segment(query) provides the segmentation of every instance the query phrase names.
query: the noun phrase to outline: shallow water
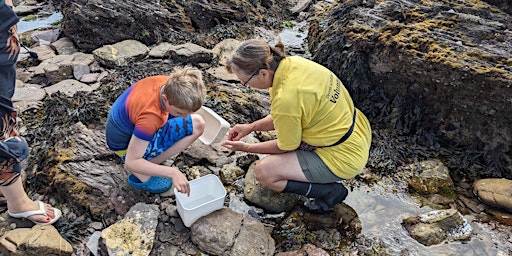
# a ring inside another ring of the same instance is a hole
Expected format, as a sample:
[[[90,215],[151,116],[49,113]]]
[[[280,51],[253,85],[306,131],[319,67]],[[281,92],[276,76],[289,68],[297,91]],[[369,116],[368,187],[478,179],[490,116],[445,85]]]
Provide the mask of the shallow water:
[[[54,23],[58,22],[63,19],[63,15],[59,12],[55,12],[50,15],[46,17],[41,17],[33,20],[27,21],[23,21],[20,16],[20,21],[18,24],[18,33],[22,33],[28,31],[36,29],[43,28],[51,27]]]
[[[278,37],[283,43],[286,46],[287,50],[295,53],[299,54],[304,57],[309,57],[309,53],[306,42],[307,36],[306,22],[301,22],[299,23],[295,23],[294,22],[295,26],[285,28],[278,33]]]
[[[420,215],[435,210],[428,207],[422,207],[411,197],[407,193],[395,192],[397,188],[396,185],[377,185],[370,188],[365,186],[360,187],[351,192],[344,202],[350,206],[357,212],[362,224],[362,234],[366,237],[377,238],[384,242],[387,247],[387,253],[394,255],[416,255],[420,256],[443,255],[463,255],[467,256],[498,255],[507,255],[512,248],[512,241],[510,235],[503,234],[499,235],[499,232],[491,229],[488,224],[472,222],[473,216],[464,216],[473,228],[473,233],[472,237],[469,241],[461,242],[447,242],[439,245],[425,246],[419,243],[408,235],[407,231],[402,227],[401,223],[403,219]]]

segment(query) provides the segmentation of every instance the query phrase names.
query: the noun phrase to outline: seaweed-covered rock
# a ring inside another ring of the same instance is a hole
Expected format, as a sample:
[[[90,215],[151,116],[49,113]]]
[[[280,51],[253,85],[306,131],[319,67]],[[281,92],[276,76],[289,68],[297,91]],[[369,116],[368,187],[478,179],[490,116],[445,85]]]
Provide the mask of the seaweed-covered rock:
[[[129,39],[138,40],[149,46],[172,38],[191,39],[196,38],[195,43],[203,43],[203,45],[227,31],[218,31],[208,36],[193,35],[193,33],[201,33],[209,31],[220,25],[229,27],[233,30],[246,34],[248,30],[243,33],[245,25],[240,22],[249,22],[254,24],[263,23],[265,17],[279,17],[291,12],[286,9],[288,1],[271,0],[263,1],[234,0],[224,1],[182,1],[178,0],[164,1],[143,1],[81,0],[77,1],[60,0],[53,2],[61,9],[64,16],[63,23],[63,33],[68,37],[81,49],[91,51],[105,44],[110,44]],[[212,43],[217,43],[223,38],[219,38]]]
[[[510,97],[512,93],[512,35],[507,28],[512,27],[512,17],[490,5],[479,1],[464,2],[448,1],[373,1],[356,0],[339,2],[331,6],[330,10],[317,13],[317,19],[310,25],[309,40],[315,61],[325,65],[339,75],[354,97],[354,101],[368,116],[374,128],[385,128],[397,130],[411,138],[411,142],[437,145],[429,135],[438,135],[442,147],[465,148],[463,154],[465,159],[452,162],[463,173],[498,176],[510,176],[512,153],[510,146],[512,142]]]

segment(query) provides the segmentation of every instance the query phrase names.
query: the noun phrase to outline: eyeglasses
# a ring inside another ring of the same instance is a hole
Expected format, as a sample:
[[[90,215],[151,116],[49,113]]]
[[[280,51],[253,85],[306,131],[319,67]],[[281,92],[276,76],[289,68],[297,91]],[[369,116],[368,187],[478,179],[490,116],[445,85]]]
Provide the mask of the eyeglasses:
[[[241,85],[244,87],[245,87],[250,80],[257,74],[259,73],[259,69],[257,70],[252,74],[248,80],[246,80],[246,82]]]

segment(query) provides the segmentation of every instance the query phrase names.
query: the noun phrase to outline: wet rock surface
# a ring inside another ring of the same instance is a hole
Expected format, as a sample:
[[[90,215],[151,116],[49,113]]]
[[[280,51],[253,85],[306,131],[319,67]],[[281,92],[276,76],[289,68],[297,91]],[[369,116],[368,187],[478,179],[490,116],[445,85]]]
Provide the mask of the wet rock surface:
[[[429,212],[420,216],[407,218],[403,220],[402,224],[413,238],[422,244],[427,245],[427,246],[441,243],[447,239],[452,240],[467,240],[471,237],[473,229],[458,211],[454,209],[448,210],[441,210]]]
[[[471,181],[474,177],[462,175],[457,170],[466,169],[467,165],[452,168],[453,164],[448,166],[449,178],[441,159],[429,165],[420,160],[451,154],[451,148],[441,146],[433,135],[422,128],[425,123],[419,120],[437,117],[412,106],[408,94],[396,96],[390,106],[386,100],[388,96],[381,98],[347,83],[365,113],[379,112],[370,119],[375,128],[370,162],[364,172],[353,180],[346,181],[351,190],[345,203],[338,205],[333,213],[322,215],[310,215],[302,209],[300,198],[284,212],[276,213],[245,199],[245,177],[252,163],[261,156],[232,153],[217,145],[206,146],[198,141],[166,164],[177,166],[191,179],[208,174],[224,175],[223,182],[229,193],[222,210],[202,218],[190,228],[184,226],[176,209],[175,197],[172,191],[158,195],[153,195],[132,189],[126,182],[127,172],[113,153],[108,151],[104,143],[104,124],[110,105],[127,87],[137,80],[150,75],[168,73],[174,66],[189,64],[178,57],[164,54],[154,55],[147,53],[145,57],[128,65],[101,66],[97,61],[85,64],[97,78],[72,90],[47,88],[58,84],[60,72],[44,72],[39,62],[27,58],[21,60],[18,71],[24,79],[19,88],[29,84],[41,85],[45,98],[19,95],[18,107],[23,107],[23,133],[32,148],[30,159],[25,164],[29,179],[26,187],[34,198],[45,198],[63,209],[64,216],[55,225],[61,236],[72,243],[75,255],[89,255],[100,246],[98,232],[120,225],[133,205],[141,202],[158,207],[158,225],[154,228],[155,236],[149,255],[193,255],[233,251],[232,255],[252,254],[265,255],[273,251],[277,255],[300,255],[304,252],[337,255],[349,254],[360,255],[376,254],[391,255],[425,252],[430,255],[453,250],[464,255],[505,254],[512,252],[512,239],[510,226],[504,226],[508,216],[493,208],[484,206],[472,192]],[[214,45],[216,37],[201,44],[214,53],[211,62],[195,64],[204,71],[208,89],[207,106],[212,108],[232,124],[255,121],[269,113],[268,92],[238,87],[235,78],[227,76],[221,80],[214,69],[223,69],[221,52],[227,53],[238,43],[234,39]],[[439,247],[422,247],[417,243],[410,243],[411,237],[400,228],[402,220],[427,213],[438,208],[452,207],[466,216],[474,228],[473,235],[464,244],[449,242]],[[445,181],[452,181],[458,197],[446,201],[446,194],[438,197],[439,190],[426,189],[421,195],[421,199],[410,197],[409,186],[418,191],[425,187],[432,188],[429,178],[439,181],[433,173],[442,174]],[[207,242],[219,238],[223,221],[231,217],[234,224],[241,215],[252,228],[229,237],[229,246]],[[64,34],[59,41],[50,46],[37,48],[49,60],[78,52],[85,49],[70,49]],[[65,77],[72,80],[85,75],[84,62],[80,64],[70,61],[59,62],[55,59],[53,63],[64,66],[72,63],[72,76],[66,70]],[[359,70],[349,65],[341,61],[342,70],[333,69],[343,77],[350,78]],[[314,2],[304,10],[310,12],[337,6],[329,2]],[[273,134],[257,133],[246,140],[254,141],[271,139]],[[376,60],[349,49],[340,52],[365,60]],[[422,85],[412,76],[399,76],[403,84]],[[315,57],[326,64],[344,59],[333,49],[334,60]],[[402,184],[403,178],[417,176],[416,187]],[[262,245],[243,238],[252,237],[253,232],[258,232],[258,241],[269,241]],[[10,218],[6,217],[7,222],[1,222],[5,230],[23,226],[12,226]],[[391,46],[377,51],[384,60],[388,56],[384,49],[396,49]],[[389,121],[395,124],[393,131],[384,128]],[[326,36],[323,44],[339,41]],[[454,152],[450,159],[466,159]],[[398,56],[411,56],[400,51],[391,51]],[[263,190],[253,198],[269,196]],[[374,102],[369,103],[360,99],[365,95]],[[430,75],[427,71],[415,75],[420,77]],[[478,76],[469,68],[467,76]],[[330,15],[340,20],[339,11]],[[82,55],[85,62],[94,55]],[[486,163],[482,158],[476,158],[476,162]],[[308,13],[303,12],[298,16],[307,17]],[[476,217],[473,213],[488,213]],[[440,82],[450,83],[449,77]],[[402,90],[390,87],[391,92]],[[201,225],[201,232],[193,231]],[[215,235],[204,237],[211,231]],[[221,249],[209,251],[214,246]],[[147,43],[148,48],[157,47]],[[500,110],[495,115],[503,115]]]

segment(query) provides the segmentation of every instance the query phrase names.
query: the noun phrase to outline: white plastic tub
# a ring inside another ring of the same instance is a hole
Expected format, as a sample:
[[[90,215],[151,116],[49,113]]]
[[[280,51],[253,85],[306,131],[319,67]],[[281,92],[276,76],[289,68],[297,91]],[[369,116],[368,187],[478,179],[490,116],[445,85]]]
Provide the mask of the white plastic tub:
[[[174,188],[177,204],[177,210],[185,226],[189,227],[198,219],[222,208],[223,207],[226,194],[226,190],[218,177],[213,174],[209,174],[190,181],[190,195],[188,198],[186,194],[179,193],[176,188]]]
[[[202,116],[206,123],[204,132],[199,138],[200,141],[208,145],[212,143],[217,143],[221,141],[227,133],[231,125],[224,119],[208,107],[202,106],[196,113]]]

